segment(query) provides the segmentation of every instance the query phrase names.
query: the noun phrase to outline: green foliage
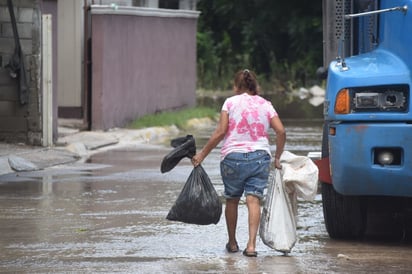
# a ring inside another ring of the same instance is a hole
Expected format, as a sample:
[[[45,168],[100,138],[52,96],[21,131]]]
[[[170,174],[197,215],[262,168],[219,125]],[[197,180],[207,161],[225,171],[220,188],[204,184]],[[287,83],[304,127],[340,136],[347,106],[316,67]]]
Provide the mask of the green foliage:
[[[146,115],[132,122],[128,127],[132,129],[138,129],[148,127],[154,127],[169,126],[174,125],[181,129],[184,128],[187,121],[193,118],[201,118],[208,117],[214,119],[217,113],[215,109],[206,107],[198,107],[194,108],[191,108],[175,111],[162,112],[150,115]]]
[[[231,88],[233,76],[239,69],[247,68],[252,69],[258,74],[262,88],[288,90],[294,86],[311,84],[316,80],[316,68],[322,65],[322,1],[278,0],[233,1],[229,0],[200,0],[197,5],[201,13],[199,20],[197,38],[198,56],[198,88],[217,90],[225,90]]]

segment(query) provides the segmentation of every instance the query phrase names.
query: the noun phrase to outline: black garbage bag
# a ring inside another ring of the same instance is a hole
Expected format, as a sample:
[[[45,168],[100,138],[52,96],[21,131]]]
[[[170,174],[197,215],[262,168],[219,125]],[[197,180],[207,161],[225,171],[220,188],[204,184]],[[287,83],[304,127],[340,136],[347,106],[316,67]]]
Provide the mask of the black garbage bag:
[[[192,158],[196,153],[196,149],[195,140],[192,135],[188,135],[185,137],[180,137],[172,140],[170,145],[175,148],[163,158],[161,165],[161,172],[164,173],[169,171],[175,167],[184,157]]]
[[[214,187],[209,177],[201,165],[199,165],[193,169],[176,201],[170,210],[166,218],[173,221],[178,221],[186,223],[202,225],[216,224],[219,222],[222,212],[222,204]]]
[[[195,140],[194,139],[193,135],[187,135],[183,137],[178,137],[171,140],[170,145],[175,148],[180,146],[187,142],[188,141],[193,140],[191,139]],[[193,156],[195,153],[194,151],[194,153]]]

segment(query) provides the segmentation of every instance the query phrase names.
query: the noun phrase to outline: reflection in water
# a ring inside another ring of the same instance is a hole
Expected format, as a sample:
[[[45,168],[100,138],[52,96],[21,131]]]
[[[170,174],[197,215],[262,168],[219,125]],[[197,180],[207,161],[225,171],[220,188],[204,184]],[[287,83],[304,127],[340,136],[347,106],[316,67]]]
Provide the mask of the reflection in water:
[[[0,271],[15,272],[113,272],[136,273],[312,273],[349,272],[353,269],[359,270],[359,266],[368,267],[381,260],[385,253],[393,260],[397,246],[378,246],[380,252],[371,252],[376,246],[369,244],[337,243],[329,239],[324,228],[320,195],[311,203],[299,202],[298,231],[299,239],[289,257],[268,248],[259,239],[257,244],[258,258],[245,258],[241,253],[229,254],[225,252],[226,234],[224,215],[217,225],[200,226],[168,221],[165,217],[175,201],[192,169],[189,159],[183,159],[176,168],[165,174],[160,174],[160,164],[163,157],[172,149],[166,146],[138,145],[128,148],[94,155],[88,162],[51,168],[47,170],[0,176],[0,262]],[[320,151],[321,123],[309,121],[285,121],[288,134],[287,149],[298,154],[305,155],[310,151]],[[203,164],[219,194],[223,191],[218,167],[219,149],[213,151]],[[241,250],[246,247],[247,233],[247,209],[243,203],[239,210],[238,239]],[[213,129],[196,132],[197,144],[199,148]],[[400,258],[396,261],[398,270],[409,270],[409,263]],[[336,259],[339,252],[353,257],[352,261],[341,262]],[[405,259],[412,254],[412,250],[402,249]],[[366,258],[359,262],[359,257]]]

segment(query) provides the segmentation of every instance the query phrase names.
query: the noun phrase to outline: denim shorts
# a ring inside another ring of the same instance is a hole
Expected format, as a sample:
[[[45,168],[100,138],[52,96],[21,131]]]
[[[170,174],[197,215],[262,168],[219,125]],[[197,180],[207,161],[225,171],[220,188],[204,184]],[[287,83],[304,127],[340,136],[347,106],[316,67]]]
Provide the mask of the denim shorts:
[[[244,194],[245,196],[250,195],[254,195],[260,199],[263,198],[263,192],[267,185],[270,169],[271,157],[266,151],[262,150],[245,153],[229,153],[220,163],[221,174],[224,186],[224,195],[227,199],[234,198],[240,198]]]

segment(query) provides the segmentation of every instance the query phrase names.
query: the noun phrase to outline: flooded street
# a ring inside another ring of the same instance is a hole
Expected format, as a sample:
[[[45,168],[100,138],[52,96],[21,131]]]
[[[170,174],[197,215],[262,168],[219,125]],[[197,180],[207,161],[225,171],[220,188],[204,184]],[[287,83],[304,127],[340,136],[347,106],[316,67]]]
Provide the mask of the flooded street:
[[[298,213],[298,240],[290,255],[286,256],[269,248],[258,237],[257,250],[259,254],[257,258],[247,258],[240,253],[230,254],[225,251],[226,229],[223,213],[219,224],[203,226],[167,221],[166,216],[180,192],[192,169],[189,159],[184,159],[170,172],[163,174],[159,170],[162,159],[172,148],[166,144],[138,145],[108,151],[93,155],[87,162],[54,167],[45,170],[0,176],[0,272],[5,273],[170,273],[412,273],[412,245],[395,237],[390,239],[366,238],[357,242],[332,240],[328,237],[323,220],[321,196],[317,195],[314,202],[299,202]],[[322,130],[320,121],[285,121],[288,136],[286,149],[298,155],[306,155],[310,151],[320,151]],[[215,149],[204,162],[203,165],[220,196],[223,191],[219,170],[219,149]],[[245,249],[247,238],[247,208],[243,203],[239,209],[239,218],[237,235],[240,249]],[[204,129],[193,134],[199,148],[213,129]]]

